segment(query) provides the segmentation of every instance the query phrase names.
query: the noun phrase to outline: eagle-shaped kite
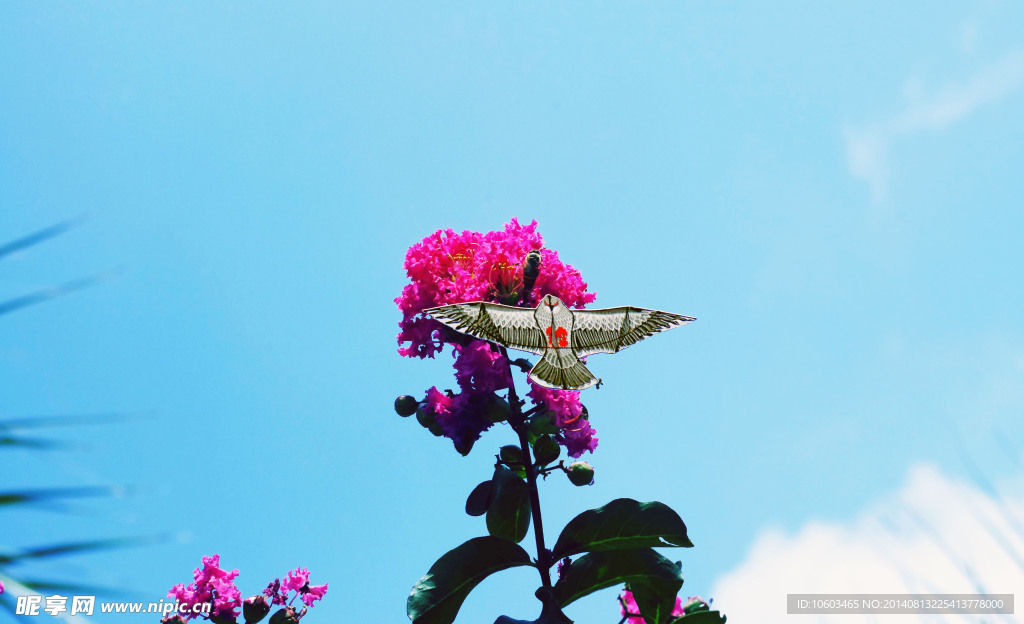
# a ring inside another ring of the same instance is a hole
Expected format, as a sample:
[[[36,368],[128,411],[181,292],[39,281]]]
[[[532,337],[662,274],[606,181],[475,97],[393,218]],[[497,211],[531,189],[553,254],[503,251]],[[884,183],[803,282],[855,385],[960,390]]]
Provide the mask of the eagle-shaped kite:
[[[545,295],[534,310],[485,302],[473,302],[426,309],[425,313],[457,331],[507,347],[543,356],[530,371],[529,377],[536,383],[547,388],[569,390],[581,390],[600,382],[579,359],[596,353],[614,353],[656,333],[692,322],[696,318],[676,314],[634,307],[622,307],[593,310],[572,310],[554,295]]]

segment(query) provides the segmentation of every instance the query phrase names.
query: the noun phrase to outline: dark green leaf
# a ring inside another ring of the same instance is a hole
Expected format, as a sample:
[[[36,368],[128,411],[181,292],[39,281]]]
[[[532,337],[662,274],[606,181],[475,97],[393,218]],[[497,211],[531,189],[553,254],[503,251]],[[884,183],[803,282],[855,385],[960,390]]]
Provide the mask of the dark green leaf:
[[[543,606],[541,614],[537,619],[528,621],[514,619],[507,616],[502,616],[498,617],[494,624],[573,624],[573,622],[563,613],[551,589],[542,589],[537,591],[537,596],[541,598]]]
[[[666,624],[673,618],[672,613],[679,588],[666,583],[649,583],[643,580],[630,582],[630,588],[642,616],[647,624]]]
[[[531,512],[529,490],[526,482],[504,466],[497,466],[493,480],[494,486],[493,496],[487,512],[486,520],[488,531],[491,536],[498,537],[517,543],[524,539],[529,527]]]
[[[652,549],[637,549],[596,552],[584,555],[574,560],[565,575],[554,586],[555,596],[563,607],[582,597],[601,589],[625,583],[645,584],[659,595],[671,593],[673,600],[684,582],[678,566]]]
[[[479,516],[486,513],[490,504],[494,490],[494,484],[492,480],[488,480],[475,487],[467,499],[466,506],[466,513],[471,516]]]
[[[693,547],[688,537],[685,524],[674,510],[660,502],[641,503],[632,499],[622,498],[612,501],[603,507],[583,512],[568,523],[561,533],[552,552],[555,560],[583,552],[651,547],[676,546]]]
[[[531,565],[529,554],[522,547],[503,539],[488,536],[474,538],[443,555],[413,587],[407,603],[407,614],[414,624],[449,624],[453,622],[463,602],[473,588],[492,573],[513,567]]]

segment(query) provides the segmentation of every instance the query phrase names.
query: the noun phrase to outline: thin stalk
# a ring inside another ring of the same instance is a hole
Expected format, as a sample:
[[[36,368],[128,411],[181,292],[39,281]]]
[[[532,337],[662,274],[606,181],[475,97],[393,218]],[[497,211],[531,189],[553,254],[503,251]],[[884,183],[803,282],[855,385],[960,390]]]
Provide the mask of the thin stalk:
[[[525,420],[515,388],[515,382],[512,373],[512,366],[505,348],[501,346],[500,351],[508,365],[510,379],[509,394],[509,402],[511,410],[509,421],[519,438],[526,475],[531,504],[531,512],[537,548],[537,566],[541,577],[542,587],[551,589],[550,572],[550,555],[545,546],[542,518],[537,481],[537,473],[538,469],[533,462],[525,424]]]

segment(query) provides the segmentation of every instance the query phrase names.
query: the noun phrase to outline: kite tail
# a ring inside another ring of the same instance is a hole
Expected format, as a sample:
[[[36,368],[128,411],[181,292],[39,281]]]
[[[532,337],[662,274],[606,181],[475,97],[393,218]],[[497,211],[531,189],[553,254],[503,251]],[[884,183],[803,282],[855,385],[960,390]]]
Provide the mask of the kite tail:
[[[544,357],[534,365],[529,376],[537,384],[551,389],[574,390],[581,390],[587,388],[596,383],[597,379],[581,361],[577,361],[574,365],[568,368],[561,368],[548,363],[548,358]]]

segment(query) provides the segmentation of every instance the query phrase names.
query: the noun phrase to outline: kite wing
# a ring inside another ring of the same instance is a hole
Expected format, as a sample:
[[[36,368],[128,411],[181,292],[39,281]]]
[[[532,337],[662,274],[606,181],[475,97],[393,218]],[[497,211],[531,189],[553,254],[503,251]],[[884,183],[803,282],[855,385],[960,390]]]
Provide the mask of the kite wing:
[[[457,331],[504,346],[542,356],[547,346],[547,342],[543,333],[538,327],[534,318],[534,310],[483,302],[474,302],[427,309],[423,311],[433,318]]]
[[[613,308],[594,310],[574,310],[574,324],[572,332],[572,346],[579,358],[598,353],[613,353],[632,345],[656,333],[690,323],[696,318],[665,312],[632,307]]]

